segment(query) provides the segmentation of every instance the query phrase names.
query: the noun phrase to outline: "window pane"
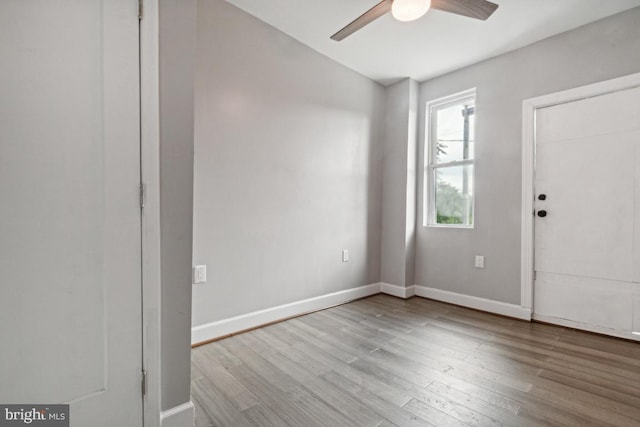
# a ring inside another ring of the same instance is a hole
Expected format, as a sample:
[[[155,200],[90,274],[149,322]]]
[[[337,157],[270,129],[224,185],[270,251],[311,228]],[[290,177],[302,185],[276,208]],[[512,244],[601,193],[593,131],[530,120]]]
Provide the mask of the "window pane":
[[[455,166],[438,168],[434,169],[435,177],[435,224],[450,224],[469,225],[473,224],[473,165],[466,165],[464,166]]]
[[[472,159],[474,158],[474,138],[475,111],[473,100],[468,100],[457,104],[437,109],[433,117],[436,133],[435,163],[444,163],[448,162]]]

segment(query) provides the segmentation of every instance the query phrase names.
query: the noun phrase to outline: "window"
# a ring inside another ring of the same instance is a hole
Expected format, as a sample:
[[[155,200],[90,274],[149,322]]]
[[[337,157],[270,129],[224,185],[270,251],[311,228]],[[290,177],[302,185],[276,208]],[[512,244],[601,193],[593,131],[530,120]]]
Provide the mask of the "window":
[[[426,213],[425,224],[429,226],[462,227],[473,228],[474,188],[475,114],[475,88],[461,93],[427,103],[427,115],[425,184],[426,204],[424,212]]]

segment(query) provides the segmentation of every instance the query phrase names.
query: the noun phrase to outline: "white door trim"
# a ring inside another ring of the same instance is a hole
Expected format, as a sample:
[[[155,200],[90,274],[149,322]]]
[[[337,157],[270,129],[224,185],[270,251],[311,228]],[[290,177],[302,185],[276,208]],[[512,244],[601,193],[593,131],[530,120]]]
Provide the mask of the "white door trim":
[[[521,204],[522,208],[521,233],[521,307],[533,310],[533,285],[534,263],[534,202],[535,154],[535,118],[537,109],[588,98],[628,89],[640,87],[640,72],[622,77],[542,96],[523,100],[522,173],[522,199]]]
[[[159,130],[159,11],[158,0],[144,0],[144,16],[140,23],[140,71],[141,81],[140,85],[141,119],[141,174],[145,197],[142,213],[142,292],[143,368],[146,372],[146,392],[143,399],[144,427],[159,427],[161,422],[161,290],[160,225]]]

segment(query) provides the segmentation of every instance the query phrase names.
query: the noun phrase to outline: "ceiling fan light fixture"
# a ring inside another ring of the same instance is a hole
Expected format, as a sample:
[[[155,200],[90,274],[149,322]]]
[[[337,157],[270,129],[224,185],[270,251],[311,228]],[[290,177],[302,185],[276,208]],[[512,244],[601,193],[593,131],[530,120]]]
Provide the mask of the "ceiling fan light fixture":
[[[406,22],[415,20],[423,16],[431,8],[431,0],[394,0],[392,4],[392,14],[394,18],[400,21]]]

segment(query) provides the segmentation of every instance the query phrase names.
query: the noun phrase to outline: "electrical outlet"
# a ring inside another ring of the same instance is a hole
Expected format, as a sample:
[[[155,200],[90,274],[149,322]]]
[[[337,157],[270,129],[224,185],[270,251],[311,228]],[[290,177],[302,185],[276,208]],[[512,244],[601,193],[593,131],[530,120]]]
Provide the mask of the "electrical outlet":
[[[206,265],[198,265],[193,267],[193,283],[196,284],[201,284],[206,283]]]
[[[342,262],[349,262],[349,251],[345,249],[345,250],[342,251]]]
[[[484,256],[475,256],[475,268],[484,268]]]

